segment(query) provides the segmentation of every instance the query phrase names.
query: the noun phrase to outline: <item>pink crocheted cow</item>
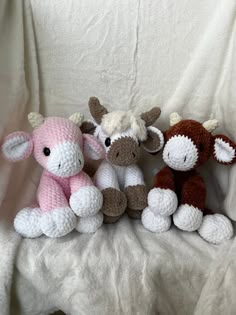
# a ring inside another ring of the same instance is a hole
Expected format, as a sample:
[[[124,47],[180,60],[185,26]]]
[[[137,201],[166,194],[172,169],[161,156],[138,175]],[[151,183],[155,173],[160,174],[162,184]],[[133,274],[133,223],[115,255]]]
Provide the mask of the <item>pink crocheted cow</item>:
[[[14,162],[26,159],[32,153],[37,161],[44,169],[37,192],[36,203],[32,206],[22,209],[17,215],[14,221],[14,225],[17,232],[26,237],[34,238],[44,234],[50,237],[59,237],[67,234],[75,228],[80,232],[85,233],[91,233],[96,231],[101,225],[103,221],[103,216],[100,210],[102,206],[103,200],[102,194],[93,184],[89,176],[82,171],[84,164],[84,154],[93,159],[99,159],[103,157],[104,153],[104,149],[97,141],[95,137],[87,134],[83,134],[79,128],[82,122],[82,118],[81,114],[77,113],[73,115],[68,119],[56,117],[45,118],[41,115],[37,113],[30,113],[28,117],[31,124],[34,129],[32,134],[21,132],[15,132],[7,136],[4,141],[2,147],[3,154],[7,160]]]

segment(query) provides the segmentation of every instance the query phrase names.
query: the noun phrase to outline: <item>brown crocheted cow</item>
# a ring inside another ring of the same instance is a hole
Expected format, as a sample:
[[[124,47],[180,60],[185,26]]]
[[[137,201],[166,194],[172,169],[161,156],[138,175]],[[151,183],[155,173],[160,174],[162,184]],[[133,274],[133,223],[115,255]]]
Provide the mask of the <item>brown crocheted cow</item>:
[[[231,237],[233,233],[233,228],[229,219],[221,214],[213,214],[212,211],[205,208],[206,195],[206,187],[203,179],[195,169],[205,163],[211,156],[218,162],[222,164],[233,164],[236,160],[236,144],[227,137],[223,135],[218,135],[214,136],[210,133],[217,127],[218,123],[216,120],[210,120],[202,124],[193,120],[182,120],[177,113],[170,114],[170,128],[165,134],[165,144],[163,152],[163,158],[167,166],[162,169],[155,177],[154,188],[149,192],[148,199],[148,207],[143,211],[142,218],[143,225],[149,230],[153,232],[163,232],[169,230],[171,223],[171,216],[173,213],[173,223],[180,229],[186,231],[193,231],[197,230],[202,237],[209,242],[217,244]]]

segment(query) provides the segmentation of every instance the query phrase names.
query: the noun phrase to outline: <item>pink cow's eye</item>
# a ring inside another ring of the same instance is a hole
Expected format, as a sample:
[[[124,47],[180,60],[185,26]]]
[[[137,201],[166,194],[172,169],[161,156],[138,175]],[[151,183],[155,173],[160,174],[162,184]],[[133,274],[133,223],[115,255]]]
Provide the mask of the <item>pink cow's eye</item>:
[[[49,156],[50,154],[51,153],[49,148],[45,147],[43,150],[43,152],[45,156]]]

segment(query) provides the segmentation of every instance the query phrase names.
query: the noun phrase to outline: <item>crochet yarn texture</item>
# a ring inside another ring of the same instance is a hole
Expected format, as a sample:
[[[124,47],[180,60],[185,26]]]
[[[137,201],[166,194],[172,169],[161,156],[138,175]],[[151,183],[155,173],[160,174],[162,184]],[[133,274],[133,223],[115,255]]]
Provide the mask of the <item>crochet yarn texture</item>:
[[[142,172],[136,164],[139,160],[142,143],[144,149],[150,152],[157,152],[162,148],[164,141],[162,131],[150,125],[155,122],[160,115],[160,109],[156,107],[145,113],[139,115],[131,111],[116,111],[110,112],[102,105],[96,97],[91,97],[89,101],[90,112],[93,117],[94,121],[84,122],[81,128],[85,132],[89,132],[97,137],[103,146],[106,153],[106,158],[99,167],[94,177],[96,186],[102,191],[104,199],[102,210],[104,214],[106,223],[115,223],[122,215],[126,211],[129,216],[135,219],[140,218],[142,210],[147,206],[147,191]]]
[[[143,211],[142,220],[144,227],[153,232],[163,232],[169,230],[171,223],[170,216],[173,215],[173,223],[180,229],[186,231],[197,231],[203,239],[211,243],[218,244],[232,237],[233,233],[233,227],[231,221],[225,216],[221,214],[215,214],[205,206],[206,198],[206,189],[204,181],[196,169],[207,161],[212,157],[221,164],[229,165],[236,162],[236,144],[226,136],[222,135],[213,136],[211,132],[217,127],[218,123],[215,119],[207,121],[202,124],[193,120],[184,120],[176,113],[170,114],[170,129],[165,132],[165,144],[163,152],[163,158],[167,166],[160,170],[156,176],[154,182],[154,188],[148,193],[148,207]]]
[[[82,171],[84,164],[84,154],[93,158],[99,159],[104,156],[104,149],[92,135],[82,134],[80,128],[83,118],[81,114],[77,113],[73,114],[69,119],[58,117],[53,117],[45,118],[38,113],[29,113],[29,120],[34,129],[32,134],[21,132],[15,132],[7,136],[4,141],[2,147],[2,151],[5,158],[10,161],[14,162],[26,159],[31,153],[38,163],[44,168],[37,191],[35,203],[19,211],[14,221],[14,226],[17,232],[26,237],[34,238],[44,234],[49,237],[60,237],[69,233],[75,228],[80,232],[85,233],[94,233],[101,225],[104,217],[100,211],[102,207],[103,199],[102,193],[96,188],[88,175]]]

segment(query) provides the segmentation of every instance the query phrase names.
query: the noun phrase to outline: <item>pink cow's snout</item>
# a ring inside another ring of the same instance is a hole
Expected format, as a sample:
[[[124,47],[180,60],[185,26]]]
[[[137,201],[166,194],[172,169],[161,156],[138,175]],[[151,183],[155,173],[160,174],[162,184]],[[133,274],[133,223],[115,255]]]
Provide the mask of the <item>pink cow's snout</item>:
[[[49,172],[57,176],[62,177],[68,177],[73,176],[80,172],[82,169],[84,165],[84,158],[79,145],[74,143],[68,142],[62,142],[53,147],[53,148],[50,152],[47,163],[46,162],[46,167]]]

